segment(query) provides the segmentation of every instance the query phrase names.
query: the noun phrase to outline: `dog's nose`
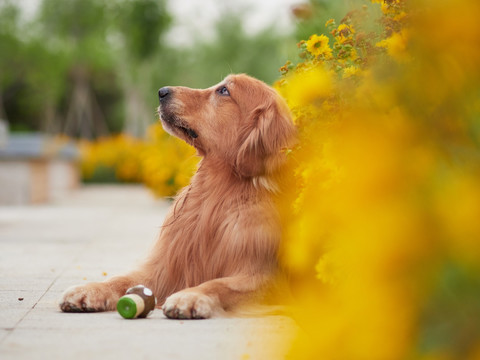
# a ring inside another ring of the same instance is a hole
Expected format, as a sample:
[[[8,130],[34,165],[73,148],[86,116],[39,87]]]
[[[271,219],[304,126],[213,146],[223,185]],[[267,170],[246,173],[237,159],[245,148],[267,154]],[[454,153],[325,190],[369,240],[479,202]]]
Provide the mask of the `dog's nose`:
[[[167,87],[163,87],[159,89],[158,93],[159,99],[160,101],[165,100],[170,93],[170,89]]]

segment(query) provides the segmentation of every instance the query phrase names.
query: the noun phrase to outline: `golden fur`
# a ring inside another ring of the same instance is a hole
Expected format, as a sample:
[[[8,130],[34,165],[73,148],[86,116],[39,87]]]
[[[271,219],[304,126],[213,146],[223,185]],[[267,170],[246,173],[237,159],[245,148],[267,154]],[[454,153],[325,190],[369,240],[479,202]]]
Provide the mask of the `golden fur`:
[[[274,90],[262,82],[245,75],[230,75],[218,85],[202,90],[179,87],[162,88],[159,92],[160,100],[159,115],[165,130],[195,147],[202,160],[189,185],[179,193],[166,218],[158,240],[146,261],[134,272],[102,282],[73,287],[66,291],[60,304],[62,311],[77,312],[114,310],[118,299],[131,286],[142,284],[152,289],[168,318],[205,318],[223,314],[241,303],[256,298],[271,281],[276,267],[276,256],[281,234],[279,220],[272,198],[277,189],[275,179],[285,158],[283,150],[293,143],[295,132],[287,107]]]

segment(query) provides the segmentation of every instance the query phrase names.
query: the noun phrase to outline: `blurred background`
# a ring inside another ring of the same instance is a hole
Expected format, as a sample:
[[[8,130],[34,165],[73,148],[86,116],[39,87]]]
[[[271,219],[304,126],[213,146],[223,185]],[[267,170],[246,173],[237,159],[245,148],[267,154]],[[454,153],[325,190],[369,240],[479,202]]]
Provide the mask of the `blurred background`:
[[[154,192],[158,195],[171,195],[186,182],[194,165],[186,166],[188,174],[172,175],[144,179],[141,163],[146,158],[136,146],[134,154],[132,146],[136,139],[149,139],[157,144],[165,139],[160,129],[151,128],[156,121],[157,89],[166,85],[181,85],[200,88],[212,86],[230,73],[247,73],[268,83],[275,81],[280,75],[278,70],[286,61],[297,57],[296,43],[322,28],[327,18],[344,15],[346,6],[351,6],[355,1],[312,0],[308,5],[300,0],[223,2],[212,1],[121,0],[0,0],[0,186],[7,195],[0,196],[0,202],[9,203],[46,200],[47,194],[20,195],[28,188],[30,193],[39,191],[31,189],[48,179],[65,183],[56,185],[60,190],[76,183],[72,160],[81,160],[81,177],[87,181],[141,181],[151,184],[158,180],[168,183]],[[57,160],[55,166],[45,166],[45,157]],[[31,185],[27,177],[32,175],[42,178]],[[24,180],[12,179],[13,172]],[[13,161],[22,160],[23,166]],[[154,169],[163,167],[160,162]]]

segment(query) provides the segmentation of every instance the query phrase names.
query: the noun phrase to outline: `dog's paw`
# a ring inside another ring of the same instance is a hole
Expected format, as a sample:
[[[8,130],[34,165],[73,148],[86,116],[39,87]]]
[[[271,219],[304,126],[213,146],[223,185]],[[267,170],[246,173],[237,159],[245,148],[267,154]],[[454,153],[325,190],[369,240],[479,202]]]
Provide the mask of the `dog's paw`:
[[[199,292],[185,291],[186,290],[175,293],[167,298],[162,308],[162,309],[166,317],[173,319],[204,319],[212,317],[217,312],[220,310],[218,305],[214,298]]]
[[[65,291],[59,304],[61,310],[65,312],[94,312],[114,310],[118,299],[111,290],[108,285],[101,283],[91,283],[86,285],[74,286]]]

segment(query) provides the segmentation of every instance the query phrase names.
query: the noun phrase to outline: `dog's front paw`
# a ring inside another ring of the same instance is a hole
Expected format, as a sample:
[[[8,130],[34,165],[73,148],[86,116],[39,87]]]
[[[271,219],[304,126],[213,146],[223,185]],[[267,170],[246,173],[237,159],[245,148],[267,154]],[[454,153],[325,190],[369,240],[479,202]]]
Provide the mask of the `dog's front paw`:
[[[114,310],[118,299],[107,284],[101,283],[91,283],[86,285],[74,286],[66,290],[62,297],[59,305],[61,310],[65,312],[97,312],[101,311]]]
[[[175,293],[167,298],[162,308],[164,313],[168,318],[177,319],[204,319],[212,317],[215,313],[219,311],[219,306],[215,300],[211,297],[202,293],[185,290]]]

